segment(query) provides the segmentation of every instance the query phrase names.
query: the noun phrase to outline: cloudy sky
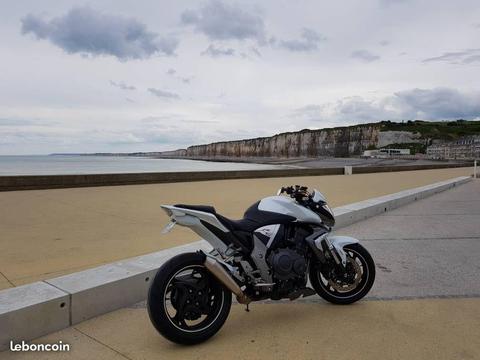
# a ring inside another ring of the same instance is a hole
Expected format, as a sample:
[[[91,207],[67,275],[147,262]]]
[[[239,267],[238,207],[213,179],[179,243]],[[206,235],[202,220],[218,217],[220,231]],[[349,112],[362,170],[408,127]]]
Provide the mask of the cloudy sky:
[[[180,148],[199,143],[262,136],[307,128],[320,128],[383,120],[480,118],[480,5],[478,0],[431,0],[261,1],[149,1],[98,0],[94,2],[17,0],[2,2],[0,17],[0,154],[37,154],[54,152],[155,151]]]

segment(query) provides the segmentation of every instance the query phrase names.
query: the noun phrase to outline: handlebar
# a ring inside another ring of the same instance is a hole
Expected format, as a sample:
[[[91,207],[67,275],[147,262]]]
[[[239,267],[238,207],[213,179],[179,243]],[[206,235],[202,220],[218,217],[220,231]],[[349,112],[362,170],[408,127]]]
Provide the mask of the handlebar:
[[[306,200],[310,199],[310,194],[308,191],[308,187],[304,186],[296,185],[293,186],[283,187],[278,191],[277,195],[281,195],[281,194],[285,193],[299,202],[302,202]]]

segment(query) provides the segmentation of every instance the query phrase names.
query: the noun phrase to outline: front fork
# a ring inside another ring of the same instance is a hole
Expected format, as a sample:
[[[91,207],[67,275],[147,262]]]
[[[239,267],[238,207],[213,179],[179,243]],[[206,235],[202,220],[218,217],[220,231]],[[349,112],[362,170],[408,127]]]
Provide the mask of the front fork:
[[[306,238],[307,243],[313,251],[321,263],[326,263],[328,257],[332,257],[338,267],[345,269],[347,262],[347,257],[343,247],[350,244],[354,244],[359,242],[357,239],[346,236],[330,236],[329,232],[321,231],[313,234]]]
[[[341,265],[344,269],[345,268],[346,264],[346,255],[343,249],[343,248],[338,249],[333,245],[328,236],[326,236],[321,240],[320,241],[320,246],[323,250],[331,255],[338,267],[339,266]],[[317,241],[316,239],[315,244],[317,247],[319,246]]]

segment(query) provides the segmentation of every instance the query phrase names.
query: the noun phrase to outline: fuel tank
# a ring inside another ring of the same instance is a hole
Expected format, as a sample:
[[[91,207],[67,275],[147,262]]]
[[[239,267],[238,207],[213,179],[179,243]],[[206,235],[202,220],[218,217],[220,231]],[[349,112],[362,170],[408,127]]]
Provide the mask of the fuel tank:
[[[319,225],[323,223],[322,222],[321,217],[311,210],[304,207],[298,204],[294,199],[283,196],[272,196],[264,198],[260,201],[258,205],[258,209],[262,211],[266,211],[286,215],[291,216],[296,218],[298,222],[302,222]]]

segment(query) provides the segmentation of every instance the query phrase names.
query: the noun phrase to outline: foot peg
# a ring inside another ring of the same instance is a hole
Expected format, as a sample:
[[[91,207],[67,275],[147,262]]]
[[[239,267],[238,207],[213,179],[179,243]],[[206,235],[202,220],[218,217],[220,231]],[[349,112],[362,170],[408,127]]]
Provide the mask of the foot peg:
[[[310,296],[316,294],[315,290],[311,289],[312,288],[305,287],[305,288],[297,290],[289,294],[289,298],[290,300],[294,300],[300,297],[301,296],[305,297]]]

